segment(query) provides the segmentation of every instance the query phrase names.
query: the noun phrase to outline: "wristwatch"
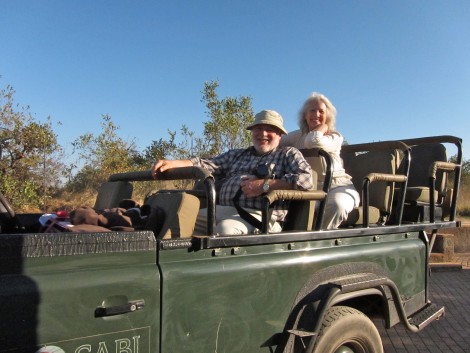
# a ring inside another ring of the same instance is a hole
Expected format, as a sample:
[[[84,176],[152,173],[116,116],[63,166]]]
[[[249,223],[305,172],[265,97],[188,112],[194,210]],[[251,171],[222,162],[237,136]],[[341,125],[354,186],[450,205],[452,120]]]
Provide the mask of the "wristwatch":
[[[269,179],[265,179],[263,185],[263,190],[264,192],[268,192],[270,188]]]

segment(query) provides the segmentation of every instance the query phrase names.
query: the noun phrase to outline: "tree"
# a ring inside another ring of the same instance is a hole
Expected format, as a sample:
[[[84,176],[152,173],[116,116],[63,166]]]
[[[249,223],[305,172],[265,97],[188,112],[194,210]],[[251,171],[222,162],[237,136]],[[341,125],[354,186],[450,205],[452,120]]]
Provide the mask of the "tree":
[[[87,133],[77,138],[72,144],[74,152],[78,152],[78,165],[82,164],[81,168],[68,184],[68,188],[74,191],[82,191],[88,189],[96,189],[112,174],[132,170],[142,169],[142,167],[139,162],[142,158],[137,151],[134,141],[127,141],[118,136],[119,127],[115,125],[109,115],[103,115],[101,125],[102,131],[98,136],[91,133]]]
[[[159,159],[187,159],[193,156],[198,156],[205,155],[206,151],[204,141],[200,138],[194,136],[194,132],[190,131],[186,125],[183,125],[180,131],[182,137],[182,141],[178,143],[175,142],[176,138],[176,132],[168,130],[170,136],[169,140],[160,139],[157,141],[153,141],[151,145],[145,149],[143,159],[148,166],[153,165],[154,162]],[[170,182],[159,182],[157,183],[159,187],[168,188],[188,188],[192,182],[184,181],[174,181]],[[147,191],[146,189],[142,189],[141,194]]]
[[[248,147],[251,143],[251,134],[245,128],[254,121],[251,97],[243,96],[237,98],[227,97],[220,100],[216,91],[219,85],[218,81],[212,81],[204,83],[203,97],[201,101],[205,103],[210,120],[204,123],[204,132],[203,137],[199,137],[185,125],[181,126],[179,143],[177,140],[177,135],[176,131],[168,131],[169,135],[169,140],[161,139],[152,142],[152,144],[144,150],[143,159],[147,165],[152,165],[157,159],[187,159],[194,156],[203,157],[210,157],[221,153],[229,149]],[[181,183],[175,182],[173,186],[177,188],[182,186],[187,187],[186,183]]]
[[[470,160],[463,159],[462,162],[462,175],[465,175],[468,179],[470,176]]]
[[[253,110],[250,97],[242,96],[237,98],[229,97],[220,99],[216,91],[219,85],[218,81],[212,81],[204,83],[203,97],[201,102],[205,103],[210,121],[203,122],[204,128],[204,132],[203,137],[197,137],[194,132],[189,130],[187,126],[183,125],[180,130],[181,140],[177,142],[176,135],[176,131],[168,131],[170,136],[168,140],[162,139],[157,141],[153,141],[151,145],[145,149],[143,158],[148,164],[152,163],[158,159],[186,159],[193,156],[204,157],[208,157],[216,155],[233,148],[244,148],[251,145],[251,134],[245,128],[254,121]]]
[[[165,140],[161,138],[157,141],[152,141],[151,145],[145,148],[143,154],[143,158],[149,165],[159,159],[163,159],[170,158],[169,153],[177,148],[175,141],[175,137],[176,133],[168,130],[170,136],[169,140]]]
[[[29,207],[46,209],[48,201],[51,195],[59,185],[60,176],[64,167],[61,161],[62,149],[57,140],[57,136],[53,130],[50,118],[44,123],[37,122],[31,115],[28,107],[20,108],[14,105],[14,89],[9,85],[0,91],[0,163],[1,187],[2,191],[15,209],[22,210]]]
[[[208,109],[207,113],[210,117],[210,121],[204,123],[204,133],[205,139],[208,144],[207,155],[217,155],[230,149],[248,147],[251,143],[251,134],[245,128],[254,121],[254,117],[251,98],[247,96],[241,96],[237,98],[229,97],[219,99],[216,89],[219,87],[218,81],[206,82],[204,86],[202,103],[203,101]]]
[[[463,186],[470,186],[470,160],[466,160],[465,158],[462,158],[462,162],[461,173],[460,178],[462,187]],[[453,156],[448,160],[454,164],[457,160],[457,155]],[[454,176],[454,172],[449,173],[449,179],[452,184],[453,182]]]

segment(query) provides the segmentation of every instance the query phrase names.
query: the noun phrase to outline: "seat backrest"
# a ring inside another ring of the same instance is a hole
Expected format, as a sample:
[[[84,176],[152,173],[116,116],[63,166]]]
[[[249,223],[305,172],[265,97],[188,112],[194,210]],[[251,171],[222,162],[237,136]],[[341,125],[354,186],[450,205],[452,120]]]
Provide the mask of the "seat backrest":
[[[148,197],[144,202],[144,205],[149,205],[152,210],[149,216],[145,229],[154,231],[157,239],[161,239],[188,238],[192,236],[194,231],[196,220],[200,206],[200,201],[198,197],[184,192],[158,192]]]
[[[446,162],[447,160],[446,148],[443,144],[438,143],[434,144],[426,144],[413,146],[411,149],[411,159],[408,183],[408,187],[429,187],[429,183],[430,169],[435,161],[439,161]],[[447,184],[447,173],[439,172],[436,176],[436,189],[440,197],[445,196]]]
[[[357,191],[361,193],[363,189],[364,178],[371,173],[375,173],[396,174],[397,168],[398,154],[396,150],[372,150],[364,153],[350,152],[341,152],[341,156],[343,160],[345,170],[352,178],[353,183]],[[369,193],[369,206],[375,207],[385,214],[390,214],[392,206],[394,190],[394,183],[379,181],[370,184]]]
[[[131,199],[133,191],[133,184],[127,181],[107,181],[102,184],[100,188],[95,202],[94,209],[108,209],[118,207],[120,201],[124,199]]]
[[[294,200],[290,202],[288,212],[283,228],[284,231],[293,231],[295,230],[300,231],[304,230],[309,231],[313,229],[313,225],[315,213],[315,201],[303,200]]]
[[[282,230],[296,230],[300,231],[305,230],[309,231],[313,229],[317,201],[305,200],[294,200],[290,202],[288,213]],[[309,164],[312,170],[312,174],[314,190],[322,189],[326,174],[327,165],[325,158],[312,150],[302,149],[301,151],[305,159]]]
[[[314,185],[314,189],[321,189],[323,183],[325,179],[326,171],[326,164],[325,159],[321,156],[304,156],[304,157],[309,164],[312,169],[312,174]]]

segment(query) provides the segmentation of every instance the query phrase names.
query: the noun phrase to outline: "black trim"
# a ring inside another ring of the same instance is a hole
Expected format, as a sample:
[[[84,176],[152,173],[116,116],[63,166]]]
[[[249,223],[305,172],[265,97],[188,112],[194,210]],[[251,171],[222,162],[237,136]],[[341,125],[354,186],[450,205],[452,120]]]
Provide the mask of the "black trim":
[[[50,257],[59,256],[68,256],[88,254],[120,253],[124,252],[141,251],[154,251],[158,248],[153,231],[136,231],[132,232],[114,232],[92,233],[47,233],[0,235],[0,257],[2,260],[18,258]]]
[[[392,234],[425,231],[436,229],[456,227],[458,223],[454,222],[441,222],[429,223],[393,225],[389,226],[371,226],[367,228],[361,228],[363,227],[320,231],[279,233],[267,235],[220,236],[216,237],[202,236],[197,236],[193,237],[192,242],[194,249],[206,249],[221,248],[243,246],[288,243],[318,240],[333,240],[341,238],[349,238],[365,236],[371,236]]]

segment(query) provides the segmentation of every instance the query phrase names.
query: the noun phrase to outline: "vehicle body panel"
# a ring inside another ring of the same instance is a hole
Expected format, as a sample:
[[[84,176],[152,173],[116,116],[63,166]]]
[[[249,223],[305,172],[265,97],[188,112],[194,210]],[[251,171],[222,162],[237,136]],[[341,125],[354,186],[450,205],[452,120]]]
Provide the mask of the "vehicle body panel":
[[[364,271],[379,272],[396,282],[405,301],[416,297],[423,306],[426,278],[426,246],[416,234],[390,234],[378,243],[371,236],[354,239],[343,239],[343,246],[334,246],[331,241],[311,241],[292,244],[278,244],[219,249],[209,249],[191,252],[186,249],[159,251],[159,262],[163,276],[162,291],[163,300],[162,313],[162,352],[191,352],[208,350],[229,352],[250,351],[269,351],[269,344],[275,335],[289,329],[286,325],[303,289],[314,279],[316,274],[330,268],[336,271],[328,271],[339,277],[347,274],[343,264],[348,264],[353,274],[360,268]],[[325,277],[317,280],[327,282],[335,277]],[[322,283],[310,283],[313,289]]]
[[[140,249],[133,245],[133,234],[113,236],[114,240],[110,241],[109,236],[102,236],[101,241],[84,245],[83,241],[87,236],[81,236],[76,240],[66,240],[62,250],[57,250],[61,245],[50,251],[51,235],[37,234],[30,245],[35,247],[36,254],[29,245],[22,248],[23,256],[11,260],[21,264],[21,273],[12,273],[0,277],[0,281],[5,283],[0,291],[2,305],[0,322],[2,335],[0,351],[26,351],[33,352],[41,347],[48,346],[59,347],[67,352],[120,352],[124,350],[136,352],[155,352],[158,345],[160,294],[160,278],[156,262],[156,254],[155,243],[147,249]],[[142,309],[123,314],[106,317],[96,317],[96,308],[122,305],[133,300],[142,300],[146,303]],[[115,244],[118,240],[127,242],[125,246]],[[35,239],[42,243],[42,250]]]
[[[202,235],[180,234],[165,240],[156,227],[146,231],[86,233],[40,233],[39,217],[16,217],[8,202],[0,193],[0,352],[11,353],[139,353],[230,352],[298,352],[297,348],[317,353],[314,347],[321,342],[321,325],[327,311],[336,305],[352,309],[369,317],[381,317],[388,328],[400,322],[410,331],[417,332],[444,314],[444,308],[431,305],[428,293],[430,249],[438,230],[457,226],[455,216],[462,161],[461,140],[450,135],[398,141],[405,161],[405,174],[380,176],[379,181],[401,183],[399,197],[394,204],[395,213],[389,222],[369,224],[367,201],[363,206],[363,224],[332,230],[321,230],[322,210],[328,195],[328,188],[322,191],[272,190],[263,197],[261,234],[238,236],[214,235],[216,196],[214,177],[207,171],[196,167],[174,168],[158,175],[161,180],[185,180],[203,181],[205,192],[194,190],[175,190],[176,193],[193,192],[207,205],[207,231]],[[454,173],[454,192],[451,196],[448,219],[436,217],[435,208],[444,208],[433,200],[435,174],[429,175],[429,204],[409,205],[430,216],[401,222],[409,168],[409,145],[453,142],[458,148],[456,163],[438,162],[433,168]],[[267,232],[270,203],[279,200],[316,200],[320,205],[313,232],[303,226],[273,234]],[[108,181],[126,185],[134,181],[154,181],[154,174],[149,170],[113,174]],[[398,145],[396,140],[350,146],[354,153]],[[368,183],[365,179],[362,195],[368,201]],[[28,219],[28,227],[20,221]]]

